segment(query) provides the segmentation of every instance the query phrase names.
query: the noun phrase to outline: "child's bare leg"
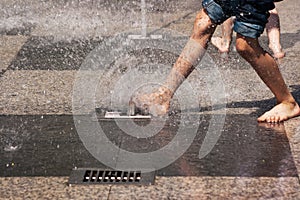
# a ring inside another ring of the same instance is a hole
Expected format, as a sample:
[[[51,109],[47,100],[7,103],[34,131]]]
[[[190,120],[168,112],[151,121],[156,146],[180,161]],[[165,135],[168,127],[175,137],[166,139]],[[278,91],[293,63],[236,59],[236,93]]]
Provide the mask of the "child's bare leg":
[[[300,108],[291,94],[288,89],[278,68],[277,64],[273,58],[267,53],[263,50],[259,44],[257,39],[250,38],[244,37],[239,34],[237,34],[236,48],[240,55],[250,63],[260,77],[273,93],[277,101],[277,105],[272,109],[257,119],[260,122],[270,122],[275,123],[287,120],[288,119],[300,115]]]
[[[270,48],[273,52],[273,56],[276,58],[282,58],[286,55],[285,54],[282,49],[280,42],[280,22],[278,13],[275,7],[274,9],[270,11],[270,16],[268,19],[268,23],[266,24],[266,28],[269,41],[269,46]]]
[[[211,41],[214,46],[216,46],[221,53],[228,53],[229,51],[230,45],[232,40],[233,26],[233,19],[234,18],[230,17],[221,25],[222,29],[221,28],[222,33],[221,37],[212,37]]]
[[[214,31],[216,26],[212,23],[209,17],[203,9],[197,14],[194,24],[193,33],[185,47],[183,51],[177,60],[167,78],[164,84],[154,92],[150,94],[138,95],[132,98],[131,102],[135,104],[138,112],[143,113],[150,113],[154,115],[163,115],[167,113],[169,109],[171,99],[177,89],[193,70],[197,60],[201,59],[204,54],[207,47],[207,44],[212,35]]]

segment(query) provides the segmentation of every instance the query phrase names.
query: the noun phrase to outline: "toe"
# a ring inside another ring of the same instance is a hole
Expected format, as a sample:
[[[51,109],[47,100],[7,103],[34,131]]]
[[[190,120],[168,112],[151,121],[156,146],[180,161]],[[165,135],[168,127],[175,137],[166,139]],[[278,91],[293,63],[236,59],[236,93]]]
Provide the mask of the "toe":
[[[279,116],[276,116],[275,119],[274,123],[279,123],[281,121]]]
[[[256,120],[259,122],[266,122],[266,118],[265,114],[261,116]]]
[[[264,121],[270,123],[271,121],[270,115],[269,117],[267,114],[266,115],[265,113]]]
[[[273,123],[275,122],[275,118],[276,117],[272,116],[270,117],[270,121],[268,122]]]

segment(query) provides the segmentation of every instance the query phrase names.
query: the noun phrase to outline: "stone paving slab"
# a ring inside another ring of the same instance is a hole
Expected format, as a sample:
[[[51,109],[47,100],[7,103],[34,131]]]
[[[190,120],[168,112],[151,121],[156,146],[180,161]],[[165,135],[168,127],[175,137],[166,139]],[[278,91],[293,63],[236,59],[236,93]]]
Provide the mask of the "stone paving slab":
[[[3,76],[0,81],[1,89],[0,97],[1,101],[1,114],[72,114],[72,101],[73,89],[75,78],[77,72],[72,70],[58,71],[23,70],[19,71],[9,70]],[[243,71],[243,75],[248,81],[239,82],[238,78],[240,74],[233,71],[226,70],[221,72],[224,78],[225,87],[226,91],[225,95],[228,103],[228,108],[251,108],[269,108],[275,103],[271,94],[265,86],[260,81],[252,71]],[[188,80],[193,83],[195,90],[199,95],[201,108],[207,110],[211,104],[210,95],[208,91],[209,88],[205,82],[205,77],[210,72],[206,70],[202,70],[199,74],[192,75]],[[110,97],[109,91],[114,89],[115,84],[111,82],[108,78],[104,83],[106,87],[98,87],[96,93],[96,107],[104,108],[109,105]],[[95,76],[94,71],[92,76],[86,76],[87,79]],[[125,101],[121,108],[128,106]],[[101,71],[98,77],[96,73],[96,78],[100,78]],[[257,88],[253,90],[253,85]],[[88,113],[93,110],[87,110]]]
[[[13,70],[75,70],[79,69],[84,60],[93,49],[100,45],[102,40],[101,38],[84,41],[79,40],[65,41],[55,41],[53,37],[38,37],[34,36],[29,38],[16,55],[15,59],[11,61],[8,69]]]
[[[71,113],[72,89],[72,84],[75,71],[66,71],[62,72],[52,71],[27,71],[14,71],[8,70],[0,80],[1,84],[1,93],[2,97],[1,110],[2,114],[22,114],[54,113],[58,114]]]
[[[286,122],[285,123],[285,127],[286,131],[289,141],[291,148],[292,153],[295,164],[298,170],[298,174],[300,174],[300,135],[300,118],[298,117],[299,118],[292,119]]]
[[[48,199],[99,199],[104,200],[108,199],[110,187],[109,185],[101,186],[71,186],[73,187],[68,186],[68,177],[21,177],[17,178],[0,178],[0,199]]]
[[[0,189],[1,199],[33,199],[37,198],[50,199],[54,198],[67,199],[129,199],[127,200],[136,199],[144,200],[149,199],[181,199],[185,200],[192,199],[210,199],[214,198],[219,199],[294,199],[300,199],[298,178],[272,178],[264,177],[260,178],[220,177],[157,177],[155,185],[149,186],[111,186],[107,185],[87,186],[75,186],[69,187],[67,184],[68,177],[54,177],[50,178],[38,177],[35,178],[21,177],[19,178],[0,178],[1,187]]]
[[[129,187],[123,186],[121,187],[113,186],[110,192],[109,199],[113,200],[118,199],[181,199],[185,200],[192,199],[295,199],[299,198],[299,183],[297,178],[269,178],[265,177],[261,178],[253,178],[221,177],[213,177],[215,178],[207,177],[159,177],[156,181],[156,185],[148,187]]]
[[[21,48],[24,43],[26,42],[27,38],[28,37],[22,36],[0,36],[0,73],[3,74],[6,70]]]
[[[105,168],[104,164],[126,168],[125,164],[129,165],[130,170],[137,166],[141,168],[157,169],[157,176],[207,176],[278,177],[298,177],[297,171],[283,124],[273,127],[268,124],[257,124],[255,116],[243,115],[225,115],[225,125],[221,124],[220,130],[215,130],[220,136],[216,136],[208,140],[212,133],[208,131],[210,123],[215,123],[215,129],[218,123],[213,121],[212,115],[189,115],[188,121],[180,119],[180,115],[173,114],[168,120],[158,119],[133,121],[124,119],[119,121],[104,118],[102,113],[95,116],[49,115],[9,115],[0,116],[1,121],[0,150],[1,161],[0,168],[0,176],[4,177],[11,176],[63,176],[70,175],[71,170],[76,167],[81,168]],[[149,153],[149,157],[142,159],[133,159],[119,149],[129,152],[144,153]],[[145,138],[138,138],[133,133],[154,134],[154,136]],[[160,159],[150,152],[160,151]],[[99,161],[92,156],[98,155]],[[145,126],[147,125],[152,126],[151,130]],[[130,130],[131,126],[135,126],[134,130]],[[108,137],[109,143],[104,139]],[[184,127],[184,131],[179,130]],[[97,152],[101,152],[100,157]],[[170,162],[169,158],[173,158]]]
[[[298,33],[298,36],[295,38],[298,38],[298,42],[300,37],[299,32],[300,28],[296,25],[299,23],[298,20],[300,16],[299,10],[300,6],[299,2],[296,0],[292,0],[288,2],[284,2],[286,1],[276,3],[276,6],[280,16],[281,30],[284,33]]]

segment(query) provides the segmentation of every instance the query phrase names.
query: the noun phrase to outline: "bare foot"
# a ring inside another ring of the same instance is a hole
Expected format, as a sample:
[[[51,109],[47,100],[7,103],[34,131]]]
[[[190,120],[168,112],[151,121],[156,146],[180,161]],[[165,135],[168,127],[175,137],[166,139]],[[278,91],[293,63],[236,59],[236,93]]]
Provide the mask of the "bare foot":
[[[212,37],[211,39],[211,43],[222,53],[228,53],[229,51],[229,44],[226,44],[221,37]]]
[[[150,114],[154,116],[162,116],[167,114],[169,110],[170,106],[170,102],[172,97],[171,92],[167,89],[163,88],[159,88],[158,90],[154,92],[149,94],[137,95],[133,97],[130,101],[130,104],[134,104],[135,110],[136,113],[143,114]]]
[[[273,56],[273,57],[277,59],[281,59],[285,57],[285,52],[281,51],[281,52],[274,53]]]
[[[259,122],[278,123],[300,115],[300,109],[297,103],[281,103],[277,105],[269,111],[264,114],[260,117],[258,118],[258,122]]]
[[[269,44],[269,48],[272,50],[273,54],[273,57],[277,59],[281,59],[285,57],[285,53],[282,49],[281,46],[276,46],[278,47],[274,46],[274,47],[270,45]]]

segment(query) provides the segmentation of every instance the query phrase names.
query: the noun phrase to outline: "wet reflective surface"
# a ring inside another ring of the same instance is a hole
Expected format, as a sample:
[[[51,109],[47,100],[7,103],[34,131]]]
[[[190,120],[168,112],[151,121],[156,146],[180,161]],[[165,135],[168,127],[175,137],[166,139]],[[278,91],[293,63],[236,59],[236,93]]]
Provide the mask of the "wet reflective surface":
[[[211,115],[201,115],[197,134],[192,145],[175,163],[157,171],[157,175],[164,176],[233,176],[256,177],[297,177],[297,171],[292,156],[288,140],[286,136],[283,123],[272,127],[267,124],[257,124],[254,116],[244,115],[227,115],[221,136],[212,150],[206,157],[199,159],[199,152],[208,127]],[[85,167],[108,168],[103,164],[96,160],[85,148],[76,131],[72,116],[68,115],[56,116],[1,116],[0,143],[0,176],[4,177],[17,176],[69,176],[72,168],[77,167]],[[128,151],[141,153],[150,152],[161,148],[168,144],[177,134],[179,118],[175,116],[166,121],[161,131],[153,137],[138,139],[123,132],[113,120],[100,118],[93,122],[99,124],[106,135],[113,144]],[[140,126],[145,126],[151,122],[139,120],[135,123]],[[108,150],[102,154],[109,154]]]

